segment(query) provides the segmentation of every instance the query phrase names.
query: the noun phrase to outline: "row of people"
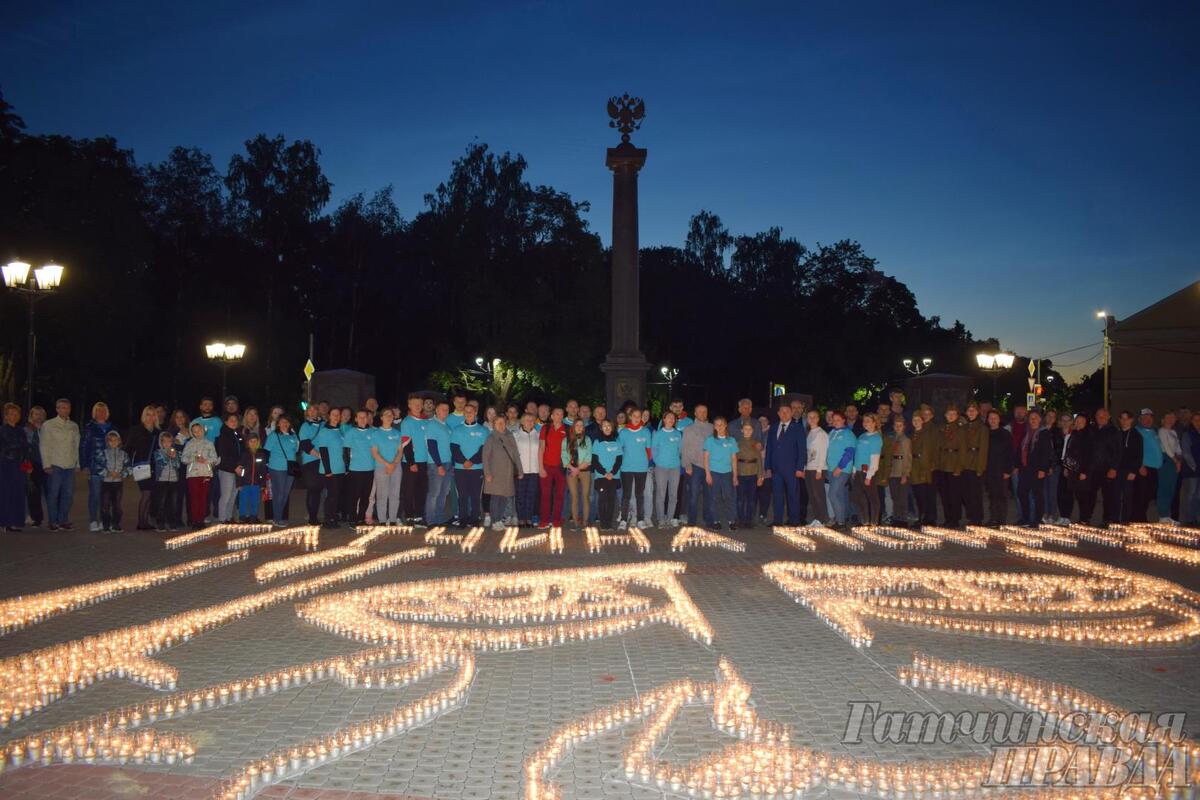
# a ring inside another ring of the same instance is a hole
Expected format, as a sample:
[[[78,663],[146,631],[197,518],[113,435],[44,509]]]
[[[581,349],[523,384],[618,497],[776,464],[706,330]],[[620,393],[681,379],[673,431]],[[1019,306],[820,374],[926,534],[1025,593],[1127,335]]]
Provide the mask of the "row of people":
[[[59,400],[52,420],[36,407],[22,426],[21,408],[8,404],[0,437],[0,508],[5,529],[41,524],[41,498],[46,498],[50,529],[68,528],[73,470],[87,470],[91,530],[121,530],[122,484],[132,478],[140,491],[137,528],[169,530],[188,524],[257,519],[264,500],[276,525],[287,524],[289,495],[299,481],[309,523],[526,524],[598,523],[606,527],[694,524],[734,528],[772,521],[794,525],[936,524],[940,507],[945,525],[1006,523],[1013,497],[1020,525],[1068,521],[1077,505],[1080,520],[1091,522],[1098,497],[1104,522],[1199,518],[1196,462],[1200,455],[1200,415],[1168,413],[1158,429],[1148,408],[1138,421],[1124,411],[1113,426],[1107,411],[1073,415],[1016,408],[1009,421],[983,403],[947,408],[939,421],[927,405],[908,416],[894,396],[874,413],[860,414],[856,407],[807,412],[798,401],[756,417],[750,400],[740,401],[735,418],[709,417],[702,403],[689,416],[677,399],[654,425],[647,413],[629,403],[610,421],[605,410],[569,401],[562,409],[534,403],[483,408],[457,391],[445,403],[414,394],[404,415],[370,400],[359,410],[312,404],[296,427],[280,405],[261,420],[255,407],[239,410],[236,397],[226,398],[220,417],[211,398],[202,398],[197,417],[150,404],[124,439],[112,428],[107,407],[98,402],[82,432],[70,418],[70,402]]]

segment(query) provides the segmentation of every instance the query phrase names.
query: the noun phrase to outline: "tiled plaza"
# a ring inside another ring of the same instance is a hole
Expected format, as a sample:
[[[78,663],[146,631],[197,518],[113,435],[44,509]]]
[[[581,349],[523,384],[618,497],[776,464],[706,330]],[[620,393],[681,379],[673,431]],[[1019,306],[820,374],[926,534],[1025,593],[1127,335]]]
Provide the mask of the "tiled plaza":
[[[948,543],[931,550],[888,549],[871,543],[856,552],[818,539],[816,551],[801,551],[758,527],[726,535],[746,545],[743,553],[717,547],[671,551],[672,531],[648,529],[649,553],[618,544],[591,555],[580,530],[566,529],[562,555],[537,546],[509,555],[498,552],[501,533],[488,530],[470,554],[453,545],[437,545],[434,557],[404,563],[227,621],[148,656],[178,670],[178,692],[378,647],[328,630],[296,614],[316,597],[395,584],[455,577],[663,562],[685,565],[677,579],[687,601],[711,631],[711,641],[651,614],[645,623],[619,630],[624,610],[588,618],[575,606],[558,619],[582,626],[606,619],[613,631],[509,649],[474,648],[474,672],[462,700],[349,752],[305,760],[287,778],[256,791],[260,798],[393,798],[451,800],[528,797],[527,764],[563,725],[681,679],[713,682],[724,658],[751,687],[750,703],[760,719],[788,727],[792,744],[886,763],[987,755],[989,748],[967,740],[935,744],[843,743],[851,701],[878,702],[883,709],[909,711],[1015,710],[1004,698],[912,687],[897,680],[897,668],[910,664],[914,651],[1073,686],[1128,709],[1187,713],[1187,734],[1195,736],[1200,712],[1200,649],[1195,640],[1172,646],[1109,647],[937,631],[875,619],[864,620],[873,635],[872,646],[858,648],[764,575],[762,565],[779,561],[1064,574],[1053,565],[1011,555],[995,543],[983,549]],[[247,765],[271,753],[320,738],[443,689],[459,674],[444,669],[403,686],[353,685],[328,677],[135,728],[189,737],[196,751],[188,760],[116,764],[46,763],[28,756],[0,774],[0,798],[209,798]],[[18,680],[6,672],[21,654],[330,574],[389,554],[425,546],[423,530],[378,537],[357,557],[259,583],[254,568],[303,552],[297,545],[254,546],[244,560],[33,621],[0,637],[0,681]],[[0,601],[225,554],[229,535],[166,550],[166,534],[128,532],[118,535],[30,532],[0,539]],[[568,800],[688,796],[688,790],[625,774],[622,755],[643,727],[637,720],[572,746],[546,776]],[[113,675],[66,695],[0,730],[3,744],[168,694]],[[710,705],[685,706],[655,746],[654,756],[678,765],[701,758],[737,741],[713,725]],[[1198,569],[1086,543],[1072,549],[1048,542],[1045,548],[1168,579],[1194,591],[1200,587]],[[549,625],[535,610],[529,620],[424,620],[446,631]],[[672,604],[660,587],[629,585],[626,591],[658,608]],[[322,531],[318,551],[348,544],[354,531]],[[805,794],[854,796],[860,792],[821,784]],[[481,600],[520,600],[499,587]],[[383,622],[417,621],[384,609]]]

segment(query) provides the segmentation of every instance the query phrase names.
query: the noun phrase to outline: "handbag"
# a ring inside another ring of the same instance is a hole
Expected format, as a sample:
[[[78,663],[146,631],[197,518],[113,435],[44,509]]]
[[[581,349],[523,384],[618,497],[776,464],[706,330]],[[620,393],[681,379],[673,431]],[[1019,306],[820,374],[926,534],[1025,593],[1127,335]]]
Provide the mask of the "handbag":
[[[149,462],[140,462],[133,464],[131,470],[131,474],[133,479],[138,482],[144,481],[150,479],[152,475],[152,469]]]
[[[297,478],[302,477],[302,469],[300,464],[297,459],[287,459],[287,473],[290,477]],[[284,452],[282,440],[280,439],[278,431],[275,431],[275,435],[280,444],[281,452]]]

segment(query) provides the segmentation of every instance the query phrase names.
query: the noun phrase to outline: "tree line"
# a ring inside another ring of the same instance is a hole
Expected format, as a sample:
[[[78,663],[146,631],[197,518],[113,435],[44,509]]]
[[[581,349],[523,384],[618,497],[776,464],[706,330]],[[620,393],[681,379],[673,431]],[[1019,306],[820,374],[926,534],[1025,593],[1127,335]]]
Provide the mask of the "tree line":
[[[60,295],[38,306],[36,396],[43,401],[62,393],[83,404],[102,397],[128,418],[148,399],[187,405],[220,389],[220,373],[206,361],[203,344],[218,339],[248,343],[247,360],[229,371],[230,390],[259,402],[298,401],[311,333],[318,368],[346,367],[373,373],[381,396],[392,398],[451,376],[482,354],[522,369],[527,391],[599,399],[604,389],[599,369],[609,343],[608,253],[583,216],[590,205],[554,188],[528,182],[524,157],[471,143],[411,220],[400,216],[390,184],[330,206],[332,184],[321,168],[319,147],[307,140],[257,134],[223,168],[199,148],[177,146],[159,163],[141,164],[114,139],[27,134],[23,120],[0,98],[0,240],[7,256],[37,263],[53,259],[68,267]],[[777,228],[736,236],[710,211],[699,211],[682,245],[649,247],[641,251],[642,346],[652,364],[668,363],[680,370],[676,393],[728,407],[743,394],[760,400],[774,381],[834,403],[902,381],[901,358],[930,355],[939,371],[971,374],[976,350],[997,343],[976,340],[963,325],[923,316],[911,291],[851,239],[808,247]],[[24,379],[25,315],[21,298],[6,291],[0,294],[0,394],[16,396]]]

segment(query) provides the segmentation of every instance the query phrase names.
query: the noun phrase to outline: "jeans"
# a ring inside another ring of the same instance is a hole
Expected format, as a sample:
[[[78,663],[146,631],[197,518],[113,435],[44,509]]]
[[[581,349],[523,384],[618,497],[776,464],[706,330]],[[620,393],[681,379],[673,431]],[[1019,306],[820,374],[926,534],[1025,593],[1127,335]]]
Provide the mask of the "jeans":
[[[441,475],[437,466],[433,465],[428,471],[428,489],[425,497],[423,513],[426,524],[431,526],[444,525],[447,521],[447,499],[449,495],[451,484],[455,483],[454,470],[448,466],[444,466],[445,474]],[[459,489],[459,522],[466,522],[463,513],[463,499]]]
[[[242,487],[238,490],[238,512],[239,522],[247,522],[252,518],[257,521],[259,507],[261,500],[261,488],[257,486],[251,486],[247,485]]]
[[[735,488],[733,480],[732,473],[722,473],[712,472],[711,494],[713,499],[715,521],[718,525],[724,522],[730,524],[734,523]]]
[[[1173,460],[1165,457],[1159,470],[1158,477],[1157,500],[1157,512],[1160,519],[1171,517],[1171,508],[1177,482],[1177,471]]]
[[[414,464],[406,464],[402,467],[405,471],[405,475],[402,481],[402,491],[406,516],[412,519],[421,518],[428,503],[429,477],[436,472],[436,464],[431,470],[428,462],[418,462]],[[452,481],[452,468],[446,465],[446,481]],[[442,494],[443,514],[445,503],[445,494]],[[411,470],[415,465],[416,471]],[[448,485],[446,491],[448,493]]]
[[[101,505],[100,510],[102,526],[107,530],[120,528],[122,516],[122,507],[123,485],[121,481],[101,482]]]
[[[175,527],[181,524],[178,501],[180,481],[156,481],[152,493],[152,514],[159,528],[168,527]]]
[[[642,493],[643,497],[643,507],[646,511],[645,515],[640,518],[652,522],[654,505],[654,468],[652,467],[646,473],[645,485]]]
[[[45,504],[45,489],[46,475],[44,471],[39,465],[35,464],[33,469],[29,476],[27,488],[27,503],[28,513],[33,525],[40,526],[44,519],[43,508]]]
[[[680,471],[678,467],[654,467],[654,491],[653,514],[655,519],[660,525],[675,518],[677,513],[677,502],[680,479]]]
[[[540,505],[539,522],[542,526],[550,525],[561,526],[564,494],[566,481],[560,465],[544,465],[545,477],[539,477],[541,501]]]
[[[399,524],[403,516],[400,504],[400,498],[404,471],[400,465],[396,465],[390,476],[383,465],[377,465],[374,474],[374,493],[375,499],[374,518],[377,523],[386,524]]]
[[[338,521],[337,516],[340,505],[341,496],[344,488],[345,478],[344,472],[339,474],[323,475],[321,479],[326,491],[324,503],[324,513],[326,525],[337,527]]]
[[[750,475],[748,476],[739,476],[737,491],[737,523],[743,525],[752,525],[754,521],[758,483],[758,475]]]
[[[350,499],[345,505],[350,523],[354,525],[360,525],[365,523],[372,488],[374,483],[375,469],[368,470],[353,470],[347,473],[345,481],[345,495]]]
[[[52,467],[46,479],[47,513],[49,524],[58,526],[68,522],[73,497],[74,481],[74,470],[69,468]]]
[[[985,473],[984,480],[988,498],[989,517],[988,522],[992,525],[1003,525],[1008,523],[1008,494],[1009,490],[1008,483],[1004,478],[1002,473]]]
[[[476,526],[480,524],[481,518],[481,496],[483,484],[483,469],[454,469],[454,481],[457,491],[459,503],[459,522],[465,525]]]
[[[1184,524],[1193,523],[1200,519],[1200,491],[1197,491],[1200,479],[1194,475],[1182,479],[1180,487],[1180,522]]]
[[[590,516],[590,499],[592,476],[590,470],[582,470],[573,478],[568,472],[565,478],[570,498],[570,518],[582,525],[585,525]]]
[[[616,498],[616,491],[620,478],[615,476],[611,479],[599,476],[594,482],[598,495],[598,517],[599,527],[610,530],[614,524],[614,517]]]
[[[24,526],[26,509],[26,476],[21,470],[20,462],[13,460],[0,460],[0,527],[10,527],[19,528]]]
[[[812,513],[813,520],[828,525],[829,519],[826,501],[825,477],[827,473],[809,469],[805,473],[805,487],[808,498],[808,506]],[[821,477],[817,477],[819,473]]]
[[[703,518],[706,525],[711,526],[715,524],[713,508],[713,495],[711,487],[706,483],[704,470],[699,467],[693,467],[692,472],[687,481],[689,494],[688,503],[688,521],[690,525],[699,525],[699,512],[698,505],[703,497]]]
[[[644,498],[644,494],[646,483],[646,472],[623,472],[621,477],[623,496],[621,516],[631,522],[642,521],[646,519],[646,508]],[[636,509],[636,516],[631,514],[630,509]]]
[[[233,518],[235,502],[237,498],[236,475],[232,472],[217,470],[217,477],[220,485],[219,494],[218,521],[224,523],[230,522]]]
[[[866,473],[857,470],[853,476],[851,492],[853,502],[858,511],[859,517],[863,524],[873,526],[879,524],[881,507],[880,502],[879,488],[873,480],[868,485]]]
[[[828,474],[829,497],[828,495],[830,518],[832,523],[842,525],[847,523],[849,516],[849,497],[848,490],[850,474],[844,471],[836,476],[831,470]]]
[[[288,505],[289,496],[295,479],[285,470],[270,469],[269,474],[271,489],[272,517],[277,524],[284,524],[285,514]]]
[[[89,522],[99,522],[101,519],[101,495],[103,483],[103,476],[99,475],[89,474],[88,487],[88,500]],[[71,482],[73,487],[73,476]]]
[[[527,473],[516,480],[515,512],[519,522],[527,524],[531,522],[537,510],[539,487],[539,476],[535,473]]]
[[[1019,487],[1023,496],[1031,500],[1032,506],[1027,509],[1029,523],[1035,526],[1041,523],[1042,517],[1045,513],[1045,477],[1038,478],[1037,470],[1028,467],[1020,470],[1020,480]]]
[[[212,479],[207,485],[206,516],[211,516],[221,521],[220,511],[221,505],[222,485],[216,472]],[[203,520],[197,520],[194,522],[200,522]]]
[[[1046,473],[1044,490],[1046,498],[1046,514],[1056,522],[1062,515],[1060,512],[1058,504],[1058,484],[1061,477],[1061,467],[1053,467]]]

